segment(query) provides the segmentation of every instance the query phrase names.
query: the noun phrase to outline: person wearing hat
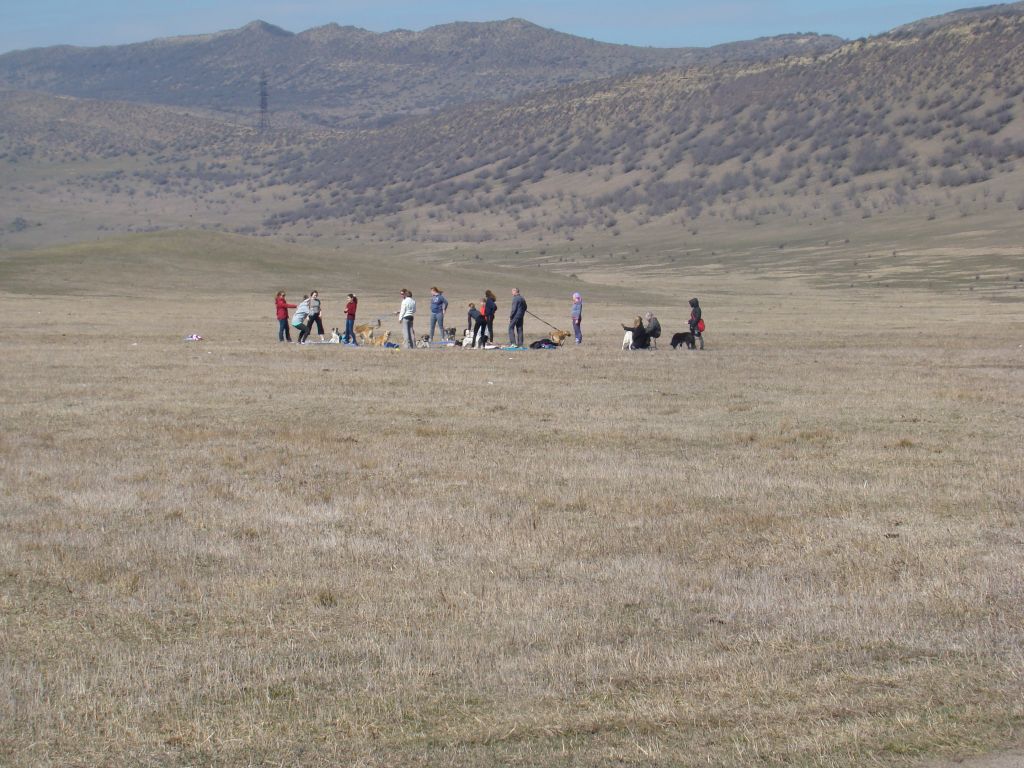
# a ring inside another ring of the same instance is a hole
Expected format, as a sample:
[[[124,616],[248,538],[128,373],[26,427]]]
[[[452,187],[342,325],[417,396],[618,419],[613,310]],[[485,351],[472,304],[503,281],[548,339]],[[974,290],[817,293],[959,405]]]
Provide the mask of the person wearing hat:
[[[690,331],[699,342],[699,349],[704,350],[704,341],[703,337],[704,323],[702,319],[702,311],[697,298],[691,298],[688,303],[691,308],[691,313],[689,321],[689,327]]]
[[[582,336],[581,327],[583,304],[581,294],[575,291],[572,295],[571,321],[575,337],[575,342],[577,345],[582,343]]]

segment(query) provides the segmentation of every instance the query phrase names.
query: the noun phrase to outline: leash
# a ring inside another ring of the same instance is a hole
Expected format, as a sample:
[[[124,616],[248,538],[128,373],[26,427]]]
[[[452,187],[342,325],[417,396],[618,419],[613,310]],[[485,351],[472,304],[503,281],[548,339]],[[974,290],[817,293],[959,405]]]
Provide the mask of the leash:
[[[565,332],[553,325],[544,320],[528,310],[525,311],[525,312],[536,319],[555,330],[561,333],[565,333]]]

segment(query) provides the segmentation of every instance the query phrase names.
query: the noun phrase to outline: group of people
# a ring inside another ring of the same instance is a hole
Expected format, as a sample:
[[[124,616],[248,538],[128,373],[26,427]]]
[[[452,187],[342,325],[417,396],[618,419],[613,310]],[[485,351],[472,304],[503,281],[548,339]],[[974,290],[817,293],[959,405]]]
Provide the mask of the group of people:
[[[648,312],[642,317],[638,315],[634,319],[632,325],[623,324],[622,328],[630,334],[628,343],[630,349],[649,349],[656,346],[662,332],[661,324],[652,312]],[[704,323],[698,298],[690,298],[689,303],[691,310],[688,324],[690,337],[684,341],[691,348],[695,348],[699,342],[699,349],[704,350]],[[673,347],[677,346],[674,339]]]
[[[495,340],[493,326],[498,308],[496,295],[488,288],[479,303],[469,302],[467,309],[467,337],[471,335],[473,348],[481,348]],[[524,326],[528,305],[519,288],[511,288],[512,297],[508,328],[509,346],[522,347],[524,343]],[[434,341],[436,331],[440,330],[440,339],[448,342],[445,319],[449,304],[442,290],[435,286],[431,288],[429,336],[425,337],[429,343]],[[403,327],[403,341],[410,349],[416,346],[414,324],[416,305],[410,290],[404,287],[400,292],[402,299],[400,308],[396,313]],[[582,316],[582,299],[574,293],[574,302],[578,299],[580,320]],[[577,343],[582,342],[582,335],[577,331]]]
[[[312,289],[298,305],[288,303],[285,291],[279,291],[275,296],[280,342],[292,342],[291,329],[295,328],[298,334],[297,343],[306,344],[315,326],[320,342],[324,341],[324,328],[321,316],[322,306],[318,291]],[[494,322],[498,309],[497,297],[488,288],[479,303],[469,302],[467,314],[467,339],[474,349],[495,343]],[[636,316],[632,326],[623,324],[623,329],[632,333],[631,349],[649,349],[661,335],[661,324],[649,311],[644,317]],[[519,288],[512,288],[508,330],[509,346],[523,347],[525,317],[528,312],[528,305]],[[435,286],[431,289],[429,332],[428,341],[433,342],[437,332],[441,341],[449,341],[444,320],[450,304],[441,289]],[[414,324],[417,306],[411,291],[405,287],[400,291],[401,303],[395,314],[402,326],[404,344],[409,348],[416,348]],[[345,330],[341,337],[343,343],[356,345],[355,324],[359,298],[349,292],[345,309]],[[704,349],[702,310],[696,297],[688,301],[691,309],[689,326],[693,341]],[[582,344],[583,299],[580,293],[573,292],[570,316],[575,344]],[[289,309],[296,310],[289,319]]]
[[[318,291],[314,290],[304,296],[302,301],[298,305],[288,303],[285,291],[278,291],[275,297],[276,313],[279,325],[279,342],[292,342],[291,328],[295,328],[298,334],[297,343],[305,344],[315,325],[320,341],[324,341],[324,328],[321,316],[322,306]],[[342,340],[354,344],[356,343],[354,328],[358,299],[355,294],[347,294],[345,333]],[[295,309],[294,314],[289,318],[289,309]]]
[[[398,317],[403,329],[404,341],[409,348],[416,348],[414,323],[417,306],[411,291],[406,288],[400,290],[401,302],[399,310],[394,313]],[[435,286],[431,288],[429,341],[433,343],[436,331],[443,341],[446,337],[444,321],[449,305],[448,301],[441,289]]]

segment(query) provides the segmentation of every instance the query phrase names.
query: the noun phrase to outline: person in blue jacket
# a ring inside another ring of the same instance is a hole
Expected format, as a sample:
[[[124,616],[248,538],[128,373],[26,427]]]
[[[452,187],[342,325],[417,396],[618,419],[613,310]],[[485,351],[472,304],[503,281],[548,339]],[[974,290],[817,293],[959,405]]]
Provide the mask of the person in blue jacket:
[[[440,341],[446,340],[446,334],[444,324],[444,316],[448,307],[448,302],[443,293],[443,291],[435,286],[431,288],[430,313],[430,322],[429,339],[432,343],[434,339],[435,325],[440,329]]]
[[[571,318],[576,344],[581,344],[583,339],[581,330],[581,326],[583,306],[583,301],[580,293],[574,292],[572,295],[573,304],[571,310]]]

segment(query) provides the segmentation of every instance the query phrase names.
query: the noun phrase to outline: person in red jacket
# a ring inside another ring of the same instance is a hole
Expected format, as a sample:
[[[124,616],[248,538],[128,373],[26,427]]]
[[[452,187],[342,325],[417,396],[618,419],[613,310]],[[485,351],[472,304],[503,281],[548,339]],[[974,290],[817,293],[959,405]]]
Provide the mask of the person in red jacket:
[[[356,315],[358,300],[356,296],[350,293],[346,296],[348,300],[345,307],[346,319],[345,331],[342,339],[344,343],[355,345],[357,344],[354,332],[354,323]]]
[[[296,304],[287,303],[285,291],[279,291],[275,296],[277,318],[279,322],[279,342],[287,341],[292,342],[288,321],[288,310],[296,308]]]

